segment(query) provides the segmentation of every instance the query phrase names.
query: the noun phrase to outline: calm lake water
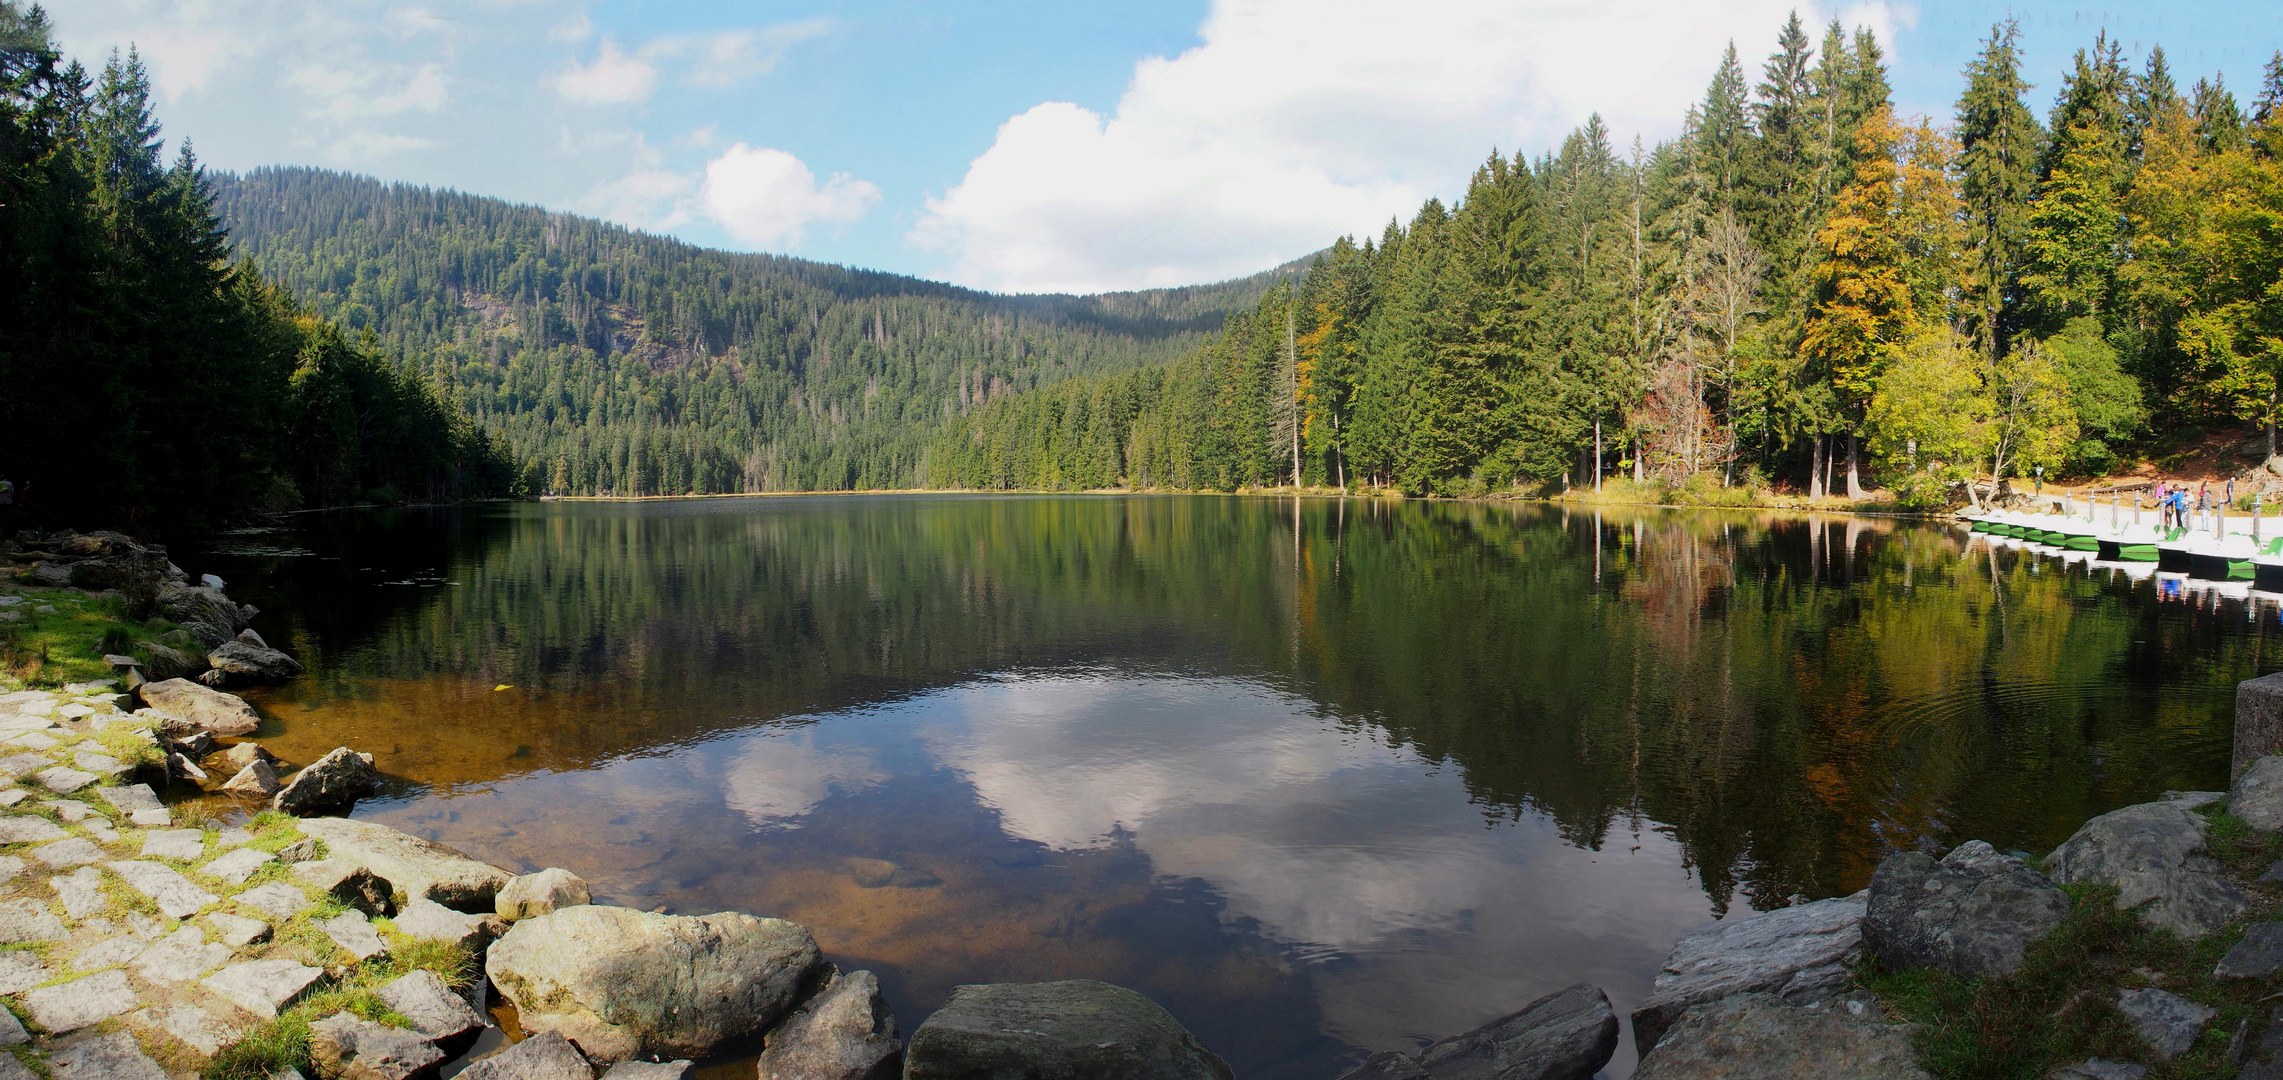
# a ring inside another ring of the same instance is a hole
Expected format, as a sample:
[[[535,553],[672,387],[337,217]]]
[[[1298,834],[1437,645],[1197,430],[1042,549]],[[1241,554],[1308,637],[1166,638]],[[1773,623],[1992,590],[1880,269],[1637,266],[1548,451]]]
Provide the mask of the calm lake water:
[[[1861,889],[1884,853],[1975,839],[2042,853],[2093,814],[2172,790],[2224,784],[2235,682],[2275,668],[2276,607],[1913,523],[1867,519],[1270,498],[881,496],[521,505],[301,517],[298,530],[235,537],[183,564],[265,609],[256,626],[312,669],[293,685],[251,695],[270,718],[263,738],[290,762],[345,744],[374,753],[390,784],[356,812],[518,869],[572,868],[607,902],[687,913],[736,910],[799,920],[838,964],[877,971],[907,1032],[960,983],[1094,977],[1143,990],[1249,1077],[1329,1079],[1364,1055],[1462,1031],[1578,979],[1606,988],[1622,1016],[1642,999],[1674,938],[1712,919]],[[1610,1075],[1632,1070],[1629,1031]]]

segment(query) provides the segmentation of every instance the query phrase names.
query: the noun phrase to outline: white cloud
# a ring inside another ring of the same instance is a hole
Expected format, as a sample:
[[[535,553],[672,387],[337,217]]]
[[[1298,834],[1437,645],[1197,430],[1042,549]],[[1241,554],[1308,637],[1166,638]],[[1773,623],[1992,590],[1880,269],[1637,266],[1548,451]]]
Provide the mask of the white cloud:
[[[1708,80],[1727,39],[1758,43],[1782,22],[1796,0],[1662,0],[1582,4],[1567,0],[1430,0],[1407,6],[1367,0],[1217,0],[1201,31],[1202,44],[1176,57],[1143,59],[1113,114],[1105,116],[1069,103],[1044,103],[1008,120],[958,185],[933,198],[908,240],[945,258],[939,272],[957,283],[1010,291],[1086,291],[1180,284],[1250,273],[1316,248],[1342,233],[1374,232],[1392,216],[1409,216],[1428,193],[1445,192],[1494,146],[1543,151],[1598,109],[1620,142],[1671,135]],[[1853,12],[1864,22],[1893,24],[1886,5],[1871,3]]]
[[[578,13],[571,19],[550,29],[547,35],[547,41],[559,43],[569,43],[583,40],[593,32],[594,24],[584,11]]]
[[[436,113],[448,100],[445,74],[439,65],[429,64],[410,71],[364,67],[310,65],[291,74],[286,81],[312,95],[311,112],[336,120],[390,116],[409,112]],[[394,88],[382,88],[396,82]]]
[[[350,166],[367,164],[396,154],[432,148],[435,144],[428,138],[359,130],[330,141],[321,149],[324,157],[333,163]]]
[[[575,209],[630,227],[656,232],[664,232],[690,223],[695,215],[692,199],[699,183],[690,176],[661,169],[641,169],[622,178],[600,184],[577,202]]]
[[[555,77],[553,81],[558,94],[569,101],[586,104],[622,104],[637,103],[647,99],[655,88],[658,72],[656,67],[643,58],[622,53],[607,35],[601,41],[597,56],[588,64],[574,63],[569,70]]]
[[[741,243],[758,249],[789,250],[799,244],[807,227],[815,222],[842,223],[859,219],[880,199],[881,193],[874,184],[837,172],[820,186],[813,172],[800,159],[784,151],[739,142],[708,163],[699,197],[704,214]]]

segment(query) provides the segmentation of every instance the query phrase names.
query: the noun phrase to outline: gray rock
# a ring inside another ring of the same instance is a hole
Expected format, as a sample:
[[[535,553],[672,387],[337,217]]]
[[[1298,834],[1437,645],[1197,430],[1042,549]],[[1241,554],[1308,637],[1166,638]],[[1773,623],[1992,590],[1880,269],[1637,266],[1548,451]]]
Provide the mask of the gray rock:
[[[411,1020],[413,1030],[423,1039],[437,1046],[447,1059],[458,1056],[476,1041],[486,1026],[483,1016],[433,972],[417,970],[379,988],[377,994],[390,1008]]]
[[[956,986],[945,1004],[915,1031],[906,1052],[905,1080],[966,1080],[977,1077],[1083,1077],[1092,1080],[1231,1080],[1232,1070],[1160,1007],[1139,993],[1089,979],[1047,983]]]
[[[266,799],[275,796],[283,786],[270,764],[262,761],[256,761],[241,769],[222,785],[221,791],[244,794]]]
[[[238,630],[244,627],[245,619],[238,605],[228,599],[219,588],[208,587],[162,587],[159,603],[161,613],[169,620],[188,630],[203,647],[211,649],[233,640]]]
[[[633,1061],[614,1064],[603,1076],[603,1080],[688,1080],[695,1075],[692,1062],[684,1060],[658,1063]]]
[[[181,1005],[170,1007],[151,1007],[134,1014],[135,1018],[148,1026],[158,1028],[203,1054],[211,1056],[227,1045],[238,1040],[244,1033],[243,1026],[216,1016],[204,1009],[193,1005]]]
[[[147,684],[139,688],[138,694],[149,708],[217,735],[236,736],[249,734],[259,727],[259,718],[247,703],[234,695],[220,692],[187,679],[176,678]]]
[[[14,944],[64,940],[69,936],[62,923],[49,909],[47,905],[31,899],[0,901],[0,943]]]
[[[32,851],[33,856],[49,866],[59,870],[102,861],[107,855],[90,840],[75,837],[46,845]]]
[[[2119,891],[2117,906],[2123,910],[2138,910],[2144,921],[2193,940],[2213,931],[2239,915],[2250,904],[2247,894],[2220,875],[2217,862],[2206,850],[2207,819],[2171,803],[2157,802],[2126,807],[2091,819],[2053,853],[2048,865],[2053,879],[2063,884],[2082,882],[2115,885]]]
[[[203,872],[234,885],[244,883],[265,864],[274,861],[274,855],[249,847],[240,847],[229,851],[210,861],[202,868]]]
[[[207,943],[200,928],[186,925],[141,952],[131,964],[135,973],[147,981],[155,983],[176,983],[192,981],[204,973],[219,967],[231,960],[231,949],[224,945]]]
[[[214,929],[220,941],[233,949],[241,948],[269,940],[272,935],[270,924],[259,920],[231,914],[218,912],[208,914],[204,918],[208,925]]]
[[[263,1019],[275,1019],[279,1012],[300,999],[324,974],[323,970],[283,959],[269,959],[252,961],[227,967],[203,980],[202,985],[233,1004]]]
[[[242,640],[232,640],[207,653],[208,671],[199,676],[199,682],[216,687],[271,684],[286,681],[304,672],[303,666],[281,651]]]
[[[360,961],[387,954],[387,947],[363,911],[352,910],[334,918],[317,921],[316,925],[340,948]]]
[[[0,1046],[9,1046],[21,1044],[30,1041],[30,1036],[18,1018],[9,1010],[0,1007]]]
[[[879,989],[876,977],[866,970],[834,975],[824,988],[768,1035],[765,1049],[758,1059],[758,1080],[891,1080],[900,1075],[899,1042],[895,1018]]]
[[[100,778],[115,783],[128,777],[134,772],[134,767],[127,765],[108,755],[86,750],[77,750],[73,755],[75,767],[93,773]]]
[[[460,1074],[460,1080],[594,1080],[594,1071],[580,1051],[557,1031],[541,1031],[493,1056],[477,1061]]]
[[[194,676],[201,672],[205,666],[202,654],[184,652],[160,643],[145,641],[136,644],[150,659],[144,669],[149,680],[160,681],[179,679]]]
[[[68,917],[79,919],[103,910],[109,903],[102,891],[102,878],[100,870],[92,866],[83,866],[69,874],[49,878],[49,884],[65,907]]]
[[[41,984],[54,977],[54,972],[43,963],[37,954],[24,950],[0,950],[0,994],[17,994]]]
[[[2241,819],[2255,831],[2269,834],[2283,829],[2283,755],[2270,754],[2257,759],[2236,779],[2226,797],[2228,812]]]
[[[61,1035],[135,1009],[140,1003],[130,986],[126,971],[113,969],[67,983],[41,987],[25,992],[20,999],[32,1020],[53,1035]]]
[[[67,835],[59,826],[43,817],[28,815],[0,815],[0,844],[39,843],[62,839]]]
[[[2087,1061],[2062,1067],[2052,1074],[2052,1080],[2142,1080],[2148,1071],[2147,1067],[2135,1064],[2117,1063],[2095,1058]]]
[[[495,900],[497,915],[511,922],[547,914],[559,908],[591,904],[591,893],[587,883],[570,872],[559,868],[548,868],[537,873],[516,877],[499,890]]]
[[[157,830],[145,834],[141,855],[146,858],[156,857],[187,861],[197,860],[204,853],[204,841],[202,832],[197,829]]]
[[[191,731],[176,739],[169,739],[169,746],[173,752],[182,754],[194,760],[202,759],[214,750],[214,742],[213,733],[200,729]]]
[[[434,1077],[446,1056],[439,1049],[412,1032],[360,1019],[344,1011],[309,1024],[311,1061],[320,1076],[342,1080],[407,1080]]]
[[[2160,989],[2142,988],[2121,992],[2116,1006],[2133,1024],[2142,1038],[2162,1060],[2169,1060],[2192,1047],[2205,1024],[2217,1013],[2215,1009],[2199,1005]]]
[[[1637,1053],[1645,1056],[1661,1036],[1691,1006],[1729,996],[1757,992],[1773,993],[1790,1003],[1806,1005],[1838,995],[1846,986],[1849,968],[1861,955],[1861,921],[1866,908],[1867,892],[1844,898],[1824,900],[1716,923],[1688,933],[1676,943],[1655,980],[1651,994],[1632,1015]]]
[[[272,809],[298,816],[306,816],[348,809],[360,798],[378,789],[380,782],[379,774],[358,754],[341,746],[298,772],[272,799]]]
[[[490,943],[507,930],[509,924],[495,915],[471,915],[452,910],[422,897],[410,900],[394,919],[398,930],[416,939],[450,941],[465,947],[481,962],[485,956]]]
[[[158,863],[141,861],[119,861],[107,863],[107,867],[139,892],[153,900],[164,914],[172,918],[186,918],[219,901],[219,897],[200,888],[172,869]]]
[[[42,787],[57,794],[71,794],[103,778],[97,774],[61,766],[57,766],[40,771],[35,778]]]
[[[481,914],[494,912],[497,893],[515,877],[510,872],[471,857],[448,846],[424,840],[376,823],[348,818],[322,818],[300,822],[303,833],[325,842],[332,858],[354,861],[387,878],[409,898],[426,898],[456,910]]]
[[[142,1053],[133,1036],[124,1032],[114,1032],[59,1050],[50,1061],[60,1080],[169,1080],[167,1073],[156,1063]]]
[[[668,916],[600,906],[580,906],[517,922],[490,948],[485,969],[493,984],[516,1006],[525,1031],[560,1030],[592,1060],[617,1061],[648,1055],[702,1057],[718,1045],[759,1035],[789,1011],[805,979],[819,958],[809,932],[790,922],[727,912],[700,917]]]
[[[392,882],[363,865],[336,858],[295,864],[291,871],[299,880],[323,890],[340,902],[371,917],[389,917],[394,911],[393,895],[395,890]]]
[[[1926,1080],[1929,1076],[1917,1065],[1910,1027],[1888,1025],[1853,1017],[1844,1009],[1795,1007],[1771,995],[1755,993],[1731,997],[1694,1007],[1665,1033],[1635,1071],[1635,1080],[1710,1080],[1747,1077],[1759,1080]]]
[[[222,754],[232,769],[242,769],[258,761],[268,763],[274,766],[277,762],[276,757],[259,743],[249,741],[235,744],[227,748]]]
[[[2247,929],[2244,937],[2221,958],[2214,971],[2214,977],[2266,979],[2283,966],[2283,921],[2254,924]]]
[[[1996,853],[1988,844],[1976,841],[1958,847],[1938,863],[1922,852],[1899,852],[1881,862],[1872,880],[1862,932],[1864,946],[1889,969],[1928,967],[1966,977],[2005,976],[2019,970],[2026,945],[2047,935],[2065,919],[2071,907],[2066,895],[2047,878],[2029,869],[2021,860]]]
[[[130,822],[137,827],[154,828],[164,828],[172,824],[172,816],[170,811],[162,809],[135,810],[129,816]]]
[[[1385,1078],[1422,1077],[1437,1080],[1589,1080],[1613,1057],[1618,1038],[1619,1024],[1604,992],[1582,982],[1535,1000],[1517,1012],[1463,1034],[1438,1041],[1424,1049],[1415,1060],[1396,1061],[1377,1055],[1348,1076]]]
[[[0,774],[4,774],[12,779],[18,779],[53,766],[52,759],[37,753],[19,753],[0,759]]]
[[[140,955],[147,946],[143,940],[131,934],[126,934],[100,941],[79,952],[66,966],[73,972],[88,972],[125,964]]]
[[[40,1080],[40,1077],[12,1055],[0,1055],[0,1080]]]
[[[305,837],[279,849],[277,854],[279,861],[289,864],[317,861],[321,856],[321,845],[314,837]]]
[[[301,888],[281,882],[274,882],[241,892],[235,899],[242,904],[270,915],[280,921],[289,920],[310,907],[310,902]]]

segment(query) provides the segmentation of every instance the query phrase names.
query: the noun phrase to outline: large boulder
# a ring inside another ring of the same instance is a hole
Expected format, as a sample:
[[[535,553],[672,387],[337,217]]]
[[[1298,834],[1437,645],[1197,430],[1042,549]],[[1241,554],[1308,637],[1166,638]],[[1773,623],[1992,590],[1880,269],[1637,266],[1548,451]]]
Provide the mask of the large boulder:
[[[1728,997],[1690,1009],[1640,1062],[1634,1080],[1931,1080],[1917,1063],[1911,1028],[1855,1017],[1843,1008],[1800,1008],[1766,993]]]
[[[516,877],[497,893],[495,910],[500,917],[511,922],[546,914],[561,908],[591,904],[591,893],[587,882],[562,868],[548,868],[537,873]]]
[[[2235,781],[2227,795],[2227,810],[2256,831],[2263,833],[2283,832],[2283,755],[2266,755],[2258,758]]]
[[[515,878],[511,873],[442,844],[424,840],[374,822],[343,818],[313,818],[299,822],[301,831],[326,843],[329,858],[370,868],[393,883],[409,899],[428,899],[448,908],[478,914],[492,911],[498,891]]]
[[[1663,1034],[1690,1006],[1734,995],[1764,991],[1797,1005],[1815,1004],[1844,991],[1852,964],[1861,956],[1861,928],[1868,892],[1842,898],[1828,899],[1716,923],[1685,935],[1676,943],[1655,980],[1651,994],[1632,1015],[1637,1052],[1645,1056]]]
[[[241,609],[217,588],[173,586],[161,589],[158,601],[160,613],[168,619],[190,631],[206,649],[215,649],[234,639],[246,622]]]
[[[819,957],[811,934],[794,923],[730,912],[698,917],[670,916],[602,906],[579,906],[517,922],[490,948],[485,967],[492,982],[516,1007],[525,1031],[560,1031],[594,1061],[620,1061],[643,1055],[698,1058],[725,1043],[752,1038],[768,1030],[793,1007]]]
[[[767,1036],[766,1046],[758,1061],[758,1080],[892,1080],[901,1075],[900,1045],[894,1015],[881,993],[876,977],[869,970],[834,975],[824,988]]]
[[[153,641],[136,642],[137,649],[147,658],[143,667],[148,679],[161,681],[193,677],[204,670],[205,662],[202,655],[182,652],[168,645]]]
[[[416,970],[379,988],[375,994],[391,1009],[410,1020],[413,1031],[423,1040],[433,1045],[448,1059],[463,1053],[479,1038],[487,1025],[482,1015],[432,971]]]
[[[2051,875],[2056,882],[2106,884],[2118,888],[2117,906],[2123,910],[2138,910],[2144,922],[2192,939],[2204,936],[2236,917],[2250,904],[2247,894],[2220,875],[2217,862],[2206,850],[2207,819],[2173,802],[2154,802],[2125,807],[2090,820],[2056,850],[2048,861]]]
[[[261,721],[251,707],[241,698],[214,690],[184,678],[172,678],[143,685],[137,691],[145,705],[152,710],[217,735],[236,736],[252,733]]]
[[[228,641],[207,654],[209,669],[198,678],[202,683],[216,687],[269,684],[284,682],[304,672],[303,666],[281,651],[244,639]]]
[[[945,1004],[915,1031],[906,1050],[905,1080],[972,1080],[988,1078],[1036,1080],[1232,1080],[1232,1070],[1154,1002],[1134,991],[1090,979],[1047,983],[956,986]]]
[[[309,1024],[310,1056],[319,1076],[341,1080],[426,1080],[435,1076],[446,1055],[417,1033],[365,1020],[344,1011]]]
[[[272,809],[297,816],[306,816],[350,809],[359,798],[379,789],[380,775],[366,759],[345,747],[340,747],[301,770],[272,798]]]
[[[2014,857],[1999,854],[1981,840],[1959,846],[1939,862],[1921,852],[1902,852],[1882,861],[1871,882],[1862,932],[1864,946],[1888,969],[1929,967],[1967,977],[2010,975],[2020,968],[2025,947],[2062,923],[2071,908],[2067,896],[2058,887]]]
[[[1611,1058],[1617,1045],[1619,1025],[1605,993],[1582,982],[1537,999],[1515,1013],[1468,1032],[1430,1044],[1415,1058],[1389,1053],[1374,1056],[1344,1080],[1536,1080],[1590,1080]]]

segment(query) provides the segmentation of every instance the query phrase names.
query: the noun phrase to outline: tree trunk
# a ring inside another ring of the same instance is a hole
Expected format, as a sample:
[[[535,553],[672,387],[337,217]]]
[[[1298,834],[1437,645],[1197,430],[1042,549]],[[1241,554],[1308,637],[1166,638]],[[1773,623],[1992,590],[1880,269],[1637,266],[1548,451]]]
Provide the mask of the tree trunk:
[[[1818,434],[1812,442],[1808,493],[1810,500],[1822,498],[1824,493],[1823,484],[1824,437]]]
[[[1859,437],[1851,432],[1847,437],[1847,487],[1849,499],[1859,501],[1864,498],[1864,492],[1860,484],[1859,463],[1858,459]]]
[[[1602,468],[1603,446],[1600,420],[1596,419],[1594,429],[1594,462],[1593,466],[1594,484],[1594,489],[1598,494],[1602,489]]]

